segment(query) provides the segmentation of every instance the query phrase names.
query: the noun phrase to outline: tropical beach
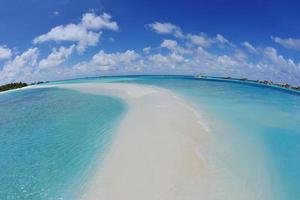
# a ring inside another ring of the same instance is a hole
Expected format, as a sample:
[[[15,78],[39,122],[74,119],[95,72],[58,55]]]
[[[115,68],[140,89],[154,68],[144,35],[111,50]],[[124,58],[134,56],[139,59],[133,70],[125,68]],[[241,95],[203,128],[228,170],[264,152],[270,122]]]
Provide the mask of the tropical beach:
[[[159,88],[132,84],[79,84],[62,86],[63,88],[74,89],[81,91],[95,94],[108,93],[119,97],[127,101],[130,107],[129,112],[121,123],[118,129],[118,135],[105,160],[103,168],[99,169],[93,178],[92,183],[88,188],[87,193],[83,195],[82,199],[153,199],[180,199],[184,198],[195,199],[201,197],[208,199],[211,194],[212,180],[209,166],[205,159],[205,152],[200,152],[198,147],[208,145],[209,138],[207,130],[202,126],[193,110],[170,92]]]
[[[295,122],[300,119],[295,115],[286,113],[284,121],[281,115],[285,112],[278,103],[283,96],[293,102],[290,106],[297,112],[298,93],[284,94],[284,90],[263,87],[253,84],[198,79],[178,76],[174,77],[138,76],[136,77],[120,77],[85,79],[64,82],[35,85],[2,94],[0,101],[0,106],[9,122],[0,131],[7,132],[14,130],[20,136],[21,131],[26,135],[21,143],[17,143],[11,138],[4,137],[0,145],[9,162],[1,164],[18,167],[2,169],[1,173],[9,185],[14,185],[25,172],[30,176],[24,179],[27,190],[17,187],[15,192],[19,190],[33,199],[41,197],[45,187],[49,189],[47,195],[65,199],[91,200],[96,199],[198,199],[199,197],[207,199],[239,199],[252,200],[260,198],[271,199],[293,198],[297,193],[290,184],[292,180],[289,174],[285,174],[286,169],[294,175],[299,162],[285,150],[293,147],[294,136],[288,134],[285,139],[287,146],[274,153],[274,138],[276,133],[269,126],[274,122],[265,120],[269,114],[283,127],[288,123],[294,123],[285,131],[291,134],[299,129]],[[29,121],[19,120],[19,127],[14,127],[13,123],[15,106],[22,106],[22,113],[30,115]],[[252,116],[251,108],[268,110],[272,108],[277,111]],[[256,102],[268,92],[274,103],[261,107],[267,99]],[[24,105],[12,103],[8,108],[5,99],[14,97],[18,103],[23,99]],[[283,157],[289,157],[289,169],[282,168]],[[46,174],[32,174],[31,169],[35,161],[34,168]],[[35,117],[41,109],[45,111],[45,118]],[[48,158],[52,158],[53,168],[47,168]],[[42,150],[49,153],[41,161],[40,154]],[[26,125],[33,118],[40,119],[30,126]],[[36,156],[22,150],[30,147]],[[15,162],[20,163],[25,157],[26,161],[23,165],[9,164]],[[36,187],[36,180],[29,177],[36,176],[41,185]],[[233,91],[236,96],[232,99],[226,99]],[[15,144],[18,149],[11,151],[11,144]],[[240,121],[238,115],[249,116]],[[233,101],[245,103],[232,106]],[[253,95],[251,105],[248,98],[249,94]],[[36,107],[39,103],[48,109]],[[15,178],[6,175],[17,173]],[[54,177],[49,181],[48,173]],[[61,185],[56,181],[59,176]],[[289,187],[289,192],[286,191],[285,187]],[[4,191],[0,195],[7,195]],[[264,132],[261,126],[266,127]],[[38,132],[44,129],[43,134]],[[45,100],[40,101],[37,97]]]
[[[300,2],[273,1],[207,0],[175,0],[171,2],[162,0],[65,0],[59,1],[47,0],[39,1],[1,0],[0,5],[0,142],[0,200],[206,200],[300,200],[300,43],[299,12]]]
[[[57,85],[56,87],[75,90],[86,93],[115,96],[124,100],[129,104],[129,109],[117,130],[117,136],[101,165],[91,179],[91,184],[87,184],[87,190],[80,199],[162,199],[196,199],[200,198],[211,199],[233,198],[238,199],[256,199],[262,197],[266,199],[274,199],[274,190],[275,183],[270,183],[268,177],[269,166],[263,162],[267,159],[262,155],[257,157],[254,162],[258,161],[257,170],[261,171],[260,182],[264,183],[264,188],[254,186],[256,180],[251,181],[244,186],[243,180],[233,176],[227,177],[227,171],[232,170],[221,162],[213,160],[217,158],[214,153],[221,150],[212,140],[211,131],[205,121],[205,116],[171,91],[159,87],[129,83],[81,83]],[[217,159],[222,160],[227,158],[219,155]],[[235,190],[240,187],[241,193]],[[238,154],[236,160],[242,155]],[[272,184],[274,189],[269,188]],[[257,148],[256,144],[251,144]]]

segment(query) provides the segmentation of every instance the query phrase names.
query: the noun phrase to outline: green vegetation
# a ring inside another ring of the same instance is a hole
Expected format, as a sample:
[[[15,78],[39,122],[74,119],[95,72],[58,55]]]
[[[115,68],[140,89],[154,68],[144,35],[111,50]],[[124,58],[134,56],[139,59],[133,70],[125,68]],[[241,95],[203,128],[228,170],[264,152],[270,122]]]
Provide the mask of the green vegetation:
[[[18,83],[13,83],[7,84],[0,86],[0,92],[9,90],[14,89],[20,88],[28,86],[28,85],[29,84],[20,82]]]
[[[267,80],[253,80],[245,78],[241,78],[223,77],[214,77],[206,76],[201,74],[196,76],[197,78],[201,78],[206,79],[206,78],[221,79],[231,80],[238,81],[243,81],[262,84],[264,85],[275,86],[282,88],[290,89],[293,90],[300,91],[300,86],[295,86],[284,83],[283,84],[279,83],[275,83],[271,81]]]

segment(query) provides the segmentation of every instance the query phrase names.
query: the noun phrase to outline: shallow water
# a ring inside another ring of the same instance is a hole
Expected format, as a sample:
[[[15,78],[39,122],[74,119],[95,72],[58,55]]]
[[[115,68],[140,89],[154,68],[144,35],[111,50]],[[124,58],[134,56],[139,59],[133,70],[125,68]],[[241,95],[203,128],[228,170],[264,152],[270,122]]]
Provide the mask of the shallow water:
[[[211,134],[217,150],[211,150],[210,155],[211,162],[217,166],[222,166],[222,169],[215,169],[221,178],[217,184],[221,191],[215,191],[221,194],[220,199],[234,199],[234,192],[241,192],[245,195],[253,195],[249,198],[241,198],[244,199],[285,199],[296,200],[300,199],[300,97],[299,93],[273,88],[252,84],[246,84],[237,82],[219,81],[208,81],[184,77],[139,77],[131,82],[147,84],[151,84],[170,89],[185,99],[204,116],[206,123],[211,129]]]
[[[211,131],[209,132],[214,149],[207,149],[199,147],[199,151],[206,151],[207,158],[219,178],[216,183],[218,190],[214,191],[218,199],[271,199],[300,200],[300,97],[299,93],[257,85],[238,82],[200,80],[189,77],[171,76],[158,77],[152,76],[131,76],[129,77],[116,77],[80,79],[53,83],[56,84],[94,82],[118,82],[150,84],[170,89],[190,103],[199,113]],[[74,188],[84,188],[77,183],[86,183],[88,172],[92,172],[93,165],[92,158],[103,155],[111,140],[113,128],[124,111],[124,105],[117,100],[107,97],[82,94],[76,92],[58,89],[42,89],[36,90],[13,92],[9,94],[0,96],[0,147],[4,150],[0,152],[0,199],[13,195],[19,197],[15,199],[74,199]]]
[[[0,172],[0,199],[19,199],[42,200],[75,199],[78,193],[82,192],[88,179],[92,174],[94,168],[99,164],[114,135],[114,128],[117,123],[126,109],[126,105],[118,99],[109,97],[84,94],[79,92],[52,88],[46,88],[42,89],[32,89],[0,94]]]

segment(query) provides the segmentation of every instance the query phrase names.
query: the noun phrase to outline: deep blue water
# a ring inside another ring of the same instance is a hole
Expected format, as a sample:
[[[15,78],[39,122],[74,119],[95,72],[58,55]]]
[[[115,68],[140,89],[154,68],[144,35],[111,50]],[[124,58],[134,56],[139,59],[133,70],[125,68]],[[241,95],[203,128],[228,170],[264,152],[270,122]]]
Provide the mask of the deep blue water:
[[[113,137],[115,124],[117,124],[126,109],[126,104],[117,99],[98,95],[91,95],[68,90],[50,88],[46,89],[36,89],[24,90],[0,94],[0,199],[7,200],[13,199],[22,200],[44,200],[75,199],[78,193],[82,192],[88,179],[92,172],[94,167],[99,164]]]

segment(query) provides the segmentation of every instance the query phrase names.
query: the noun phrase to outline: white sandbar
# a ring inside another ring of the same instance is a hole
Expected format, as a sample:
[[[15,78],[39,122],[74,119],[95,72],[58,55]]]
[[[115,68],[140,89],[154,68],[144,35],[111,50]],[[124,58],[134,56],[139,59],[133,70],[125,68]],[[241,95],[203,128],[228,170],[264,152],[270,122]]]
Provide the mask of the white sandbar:
[[[60,85],[59,87],[67,88],[95,94],[107,94],[119,97],[125,100],[129,105],[129,110],[118,128],[118,134],[103,164],[97,171],[86,192],[83,194],[82,199],[87,200],[151,200],[159,199],[164,200],[189,199],[210,199],[212,193],[211,188],[213,178],[208,165],[205,161],[205,155],[199,152],[199,148],[207,145],[208,141],[208,134],[191,108],[169,91],[159,88],[134,84],[106,83],[97,84],[93,83],[91,84],[80,84]]]

